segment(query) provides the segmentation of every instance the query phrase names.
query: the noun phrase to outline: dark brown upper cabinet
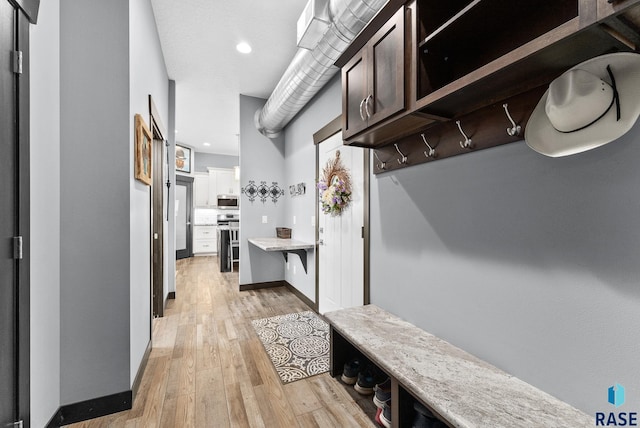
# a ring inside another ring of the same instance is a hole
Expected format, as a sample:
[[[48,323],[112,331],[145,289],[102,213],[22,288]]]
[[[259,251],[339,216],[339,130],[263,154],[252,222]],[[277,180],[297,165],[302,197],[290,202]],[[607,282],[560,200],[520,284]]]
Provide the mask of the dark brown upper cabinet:
[[[404,20],[405,22],[404,7],[401,7],[375,34],[361,50],[342,68],[343,96],[343,138],[348,138],[385,119],[405,108],[404,84],[405,74],[404,51],[405,41]]]
[[[455,0],[442,1],[421,0],[390,0],[335,63],[342,68],[343,90],[343,138],[346,144],[376,148],[380,168],[374,168],[375,173],[431,161],[436,158],[424,155],[427,141],[435,141],[439,159],[522,139],[523,134],[509,135],[505,132],[505,103],[518,114],[516,118],[523,132],[536,95],[543,92],[551,81],[568,69],[593,57],[614,52],[640,52],[640,0],[556,0],[549,2],[534,0]],[[474,147],[460,147],[457,126],[460,120],[474,140]],[[393,143],[399,144],[408,161],[396,161],[400,155]]]

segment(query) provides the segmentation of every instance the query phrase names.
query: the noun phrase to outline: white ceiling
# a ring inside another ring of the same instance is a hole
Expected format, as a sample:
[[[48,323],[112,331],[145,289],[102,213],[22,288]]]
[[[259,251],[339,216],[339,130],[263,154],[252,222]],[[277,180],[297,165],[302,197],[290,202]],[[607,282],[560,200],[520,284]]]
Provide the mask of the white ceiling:
[[[306,4],[307,0],[240,0],[232,1],[210,0],[151,0],[169,77],[176,82],[176,141],[203,152],[238,155],[239,113],[239,94],[268,98],[296,52],[296,23]],[[240,54],[235,46],[242,41],[249,43],[253,50],[250,54]],[[204,147],[203,142],[211,142],[211,147]]]

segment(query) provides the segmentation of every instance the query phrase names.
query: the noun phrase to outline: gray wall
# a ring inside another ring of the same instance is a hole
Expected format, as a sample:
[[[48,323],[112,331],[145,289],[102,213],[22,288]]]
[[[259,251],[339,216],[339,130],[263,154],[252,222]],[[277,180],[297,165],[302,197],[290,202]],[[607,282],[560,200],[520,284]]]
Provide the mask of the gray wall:
[[[207,167],[222,168],[232,168],[235,166],[239,166],[239,156],[224,155],[200,152],[195,152],[194,157],[194,172],[208,172]]]
[[[38,24],[31,28],[30,76],[31,80],[30,125],[30,166],[31,218],[30,337],[31,427],[44,427],[59,406],[60,402],[60,99],[60,43],[59,0],[50,0],[40,4]]]
[[[606,389],[617,381],[627,388],[627,410],[640,406],[640,375],[637,360],[640,353],[640,262],[640,169],[636,166],[640,156],[640,124],[617,142],[583,154],[555,159],[536,154],[521,142],[375,176],[371,188],[371,301],[588,413],[608,410]]]
[[[173,158],[172,154],[175,153],[175,80],[169,80],[168,89],[168,102],[169,106],[168,129],[168,136],[166,136],[169,142],[169,180],[171,184],[168,201],[169,207],[168,243],[167,248],[169,260],[168,267],[168,275],[167,292],[176,292],[175,276],[176,272],[176,245],[175,241],[176,237],[175,204],[176,175],[175,170],[175,164],[172,160]]]
[[[61,370],[60,400],[62,405],[130,390],[129,294],[130,268],[130,183],[131,167],[129,99],[129,6],[126,0],[113,1],[91,0],[82,1],[62,0],[60,6],[60,87],[61,153],[60,190],[61,222],[60,282],[61,318],[60,352]]]
[[[275,281],[284,279],[284,258],[279,252],[265,252],[248,243],[246,238],[261,237],[275,237],[275,228],[284,225],[284,198],[280,198],[276,204],[269,199],[264,203],[257,199],[252,203],[245,195],[241,195],[240,204],[240,242],[241,258],[239,277],[239,284],[246,284]],[[284,142],[282,137],[272,140],[259,133],[254,124],[254,113],[263,106],[266,100],[247,96],[240,95],[240,185],[245,188],[252,179],[258,186],[262,180],[270,186],[276,181],[280,187],[284,186],[285,179],[284,166]],[[262,218],[266,214],[268,221],[267,225],[262,223]]]
[[[134,380],[151,339],[151,271],[150,267],[151,253],[151,187],[135,179],[131,172],[134,161],[134,114],[139,113],[150,125],[149,95],[151,95],[160,115],[160,120],[165,128],[168,124],[168,78],[150,0],[125,0],[129,8],[129,86],[129,112],[128,121],[119,126],[129,126],[129,156],[130,228],[129,240],[130,256],[130,368],[130,386]],[[163,255],[163,297],[167,296],[169,254],[166,250]],[[168,234],[164,233],[163,248],[167,248]],[[163,215],[164,231],[168,230],[168,222]],[[166,197],[166,187],[162,186],[162,192]],[[161,211],[166,214],[166,204]],[[161,182],[166,182],[164,175]]]
[[[316,147],[313,142],[313,134],[341,113],[341,82],[339,72],[314,98],[313,102],[308,104],[285,128],[285,203],[284,226],[292,228],[293,239],[315,243],[315,226],[312,221],[316,222],[316,192],[315,188],[316,172]],[[315,251],[308,251],[308,273],[305,274],[298,256],[289,257],[289,269],[285,271],[285,279],[308,298],[315,302]],[[306,182],[306,194],[302,196],[289,197],[288,185]],[[292,274],[294,264],[296,268],[296,275]],[[296,219],[296,225],[292,224],[294,215]]]

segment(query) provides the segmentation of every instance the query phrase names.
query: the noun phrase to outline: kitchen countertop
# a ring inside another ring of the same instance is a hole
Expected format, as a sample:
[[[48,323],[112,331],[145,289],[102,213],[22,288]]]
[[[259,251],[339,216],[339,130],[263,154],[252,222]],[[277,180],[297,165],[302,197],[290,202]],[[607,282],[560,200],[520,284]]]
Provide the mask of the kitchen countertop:
[[[376,356],[376,362],[382,370],[395,377],[413,396],[418,397],[449,421],[454,427],[503,427],[507,428],[526,427],[585,427],[594,425],[593,417],[431,334],[373,305],[359,307],[329,312],[324,315],[337,332],[358,348]]]

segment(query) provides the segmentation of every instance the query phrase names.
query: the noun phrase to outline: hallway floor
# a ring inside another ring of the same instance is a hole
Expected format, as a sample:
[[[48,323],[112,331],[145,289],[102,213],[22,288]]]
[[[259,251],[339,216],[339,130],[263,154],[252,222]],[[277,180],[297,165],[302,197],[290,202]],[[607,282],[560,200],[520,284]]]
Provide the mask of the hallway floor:
[[[138,393],[131,410],[71,425],[75,428],[120,427],[267,427],[375,427],[340,382],[330,377],[328,373],[283,385],[251,325],[251,320],[310,309],[284,287],[238,292],[238,273],[219,273],[217,257],[196,257],[177,261],[176,299],[168,302],[164,317],[153,321],[153,348]]]

